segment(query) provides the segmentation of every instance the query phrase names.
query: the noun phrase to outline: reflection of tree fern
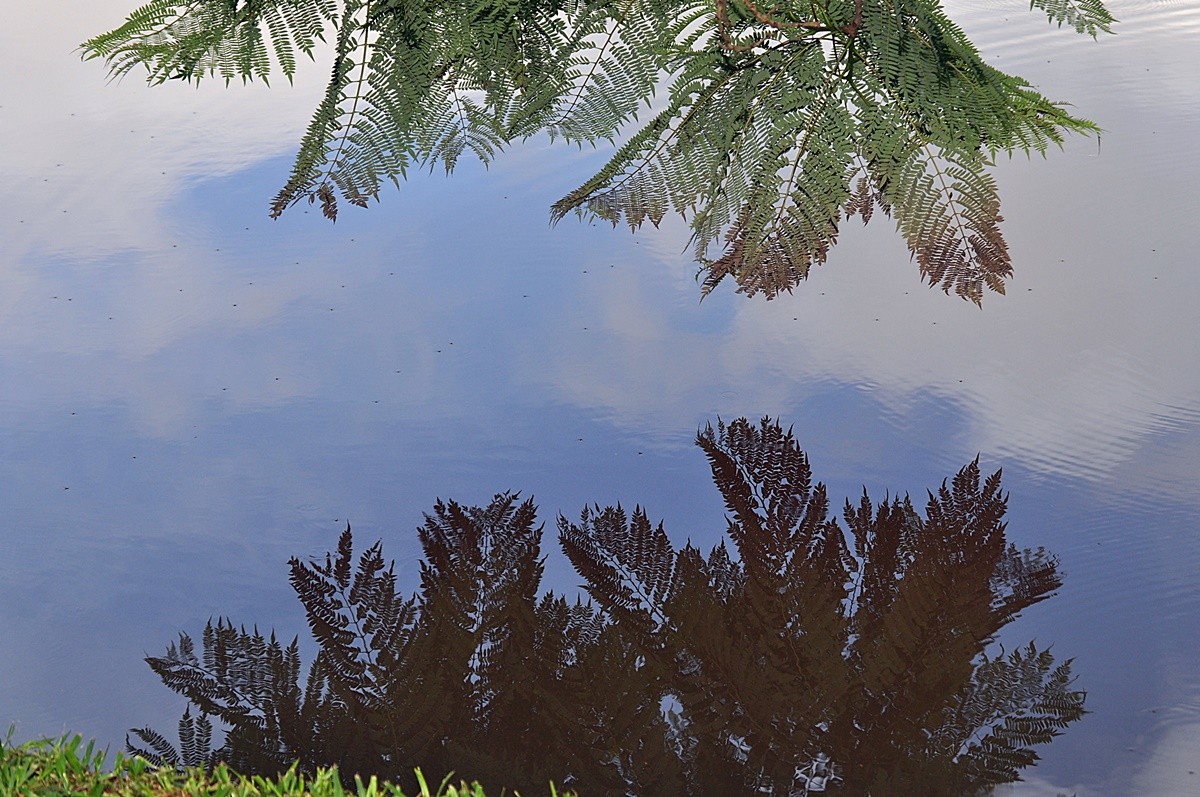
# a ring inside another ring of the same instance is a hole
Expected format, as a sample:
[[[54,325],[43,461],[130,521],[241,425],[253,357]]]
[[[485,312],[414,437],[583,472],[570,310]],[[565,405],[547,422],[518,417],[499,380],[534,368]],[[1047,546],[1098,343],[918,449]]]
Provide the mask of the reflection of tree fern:
[[[643,510],[638,506],[629,520],[621,507],[584,509],[578,526],[560,517],[560,543],[576,569],[584,577],[593,596],[602,596],[602,604],[632,630],[637,629],[647,640],[660,631],[663,620],[662,607],[669,600],[674,588],[676,555],[661,524],[654,528]]]
[[[1083,715],[1084,693],[1071,688],[1070,659],[1056,665],[1048,650],[1039,651],[1031,643],[1005,656],[986,657],[976,670],[970,686],[947,714],[948,721],[939,730],[939,736],[951,737],[966,774],[974,781],[995,783],[1015,781],[1020,770],[1035,763],[1038,757],[1032,746],[1048,742]]]
[[[291,560],[292,581],[320,650],[301,689],[298,648],[220,620],[204,629],[202,656],[186,634],[149,664],[168,686],[187,697],[191,706],[180,723],[180,751],[151,728],[134,729],[128,747],[160,766],[177,767],[223,760],[246,772],[276,772],[298,759],[302,770],[336,763],[344,773],[375,773],[401,782],[415,765],[437,778],[454,768],[491,786],[530,790],[552,780],[599,795],[795,793],[816,770],[838,776],[847,793],[961,795],[1013,779],[1037,758],[1034,751],[1083,715],[1084,694],[1072,688],[1071,666],[1032,646],[992,655],[999,630],[1062,584],[1056,560],[1040,549],[1019,551],[1004,539],[1006,502],[998,472],[984,479],[973,461],[931,493],[922,513],[907,497],[845,505],[843,531],[792,432],[766,418],[756,425],[741,419],[701,430],[697,437],[727,507],[728,538],[705,555],[689,543],[678,551],[642,508],[590,507],[575,524],[559,518],[560,541],[596,605],[538,592],[543,568],[535,506],[507,492],[480,508],[439,501],[418,531],[423,552],[420,593],[404,599],[378,542],[355,558],[349,528],[322,561]],[[211,752],[211,716],[226,726],[223,746]]]
[[[180,746],[178,750],[161,734],[150,728],[134,729],[130,732],[140,739],[148,747],[142,747],[132,744],[127,735],[126,746],[130,753],[144,758],[158,768],[182,769],[189,768],[210,768],[217,762],[212,750],[212,739],[213,727],[207,716],[202,713],[193,717],[189,706],[181,717],[178,728]]]
[[[742,420],[703,430],[696,441],[705,450],[730,513],[729,532],[741,557],[734,562],[720,545],[705,559],[690,545],[680,552],[658,624],[666,633],[647,652],[681,706],[677,724],[692,789],[738,792],[760,787],[791,788],[797,771],[823,754],[832,754],[849,792],[963,794],[983,784],[1011,781],[1020,767],[1032,762],[1030,746],[1044,743],[1081,714],[1083,695],[1070,689],[1069,663],[1051,671],[1049,657],[988,658],[983,651],[1022,608],[1048,597],[1062,583],[1053,560],[1040,551],[1018,552],[1004,541],[1005,500],[997,473],[983,481],[974,462],[932,494],[923,517],[905,497],[874,506],[866,496],[845,514],[860,565],[849,554],[837,523],[827,519],[823,485],[812,483],[808,462],[789,431],[765,419],[758,427]],[[619,626],[643,624],[629,609],[634,575],[603,565],[632,543],[585,513],[581,525],[562,523],[564,550],[587,580],[587,589]]]

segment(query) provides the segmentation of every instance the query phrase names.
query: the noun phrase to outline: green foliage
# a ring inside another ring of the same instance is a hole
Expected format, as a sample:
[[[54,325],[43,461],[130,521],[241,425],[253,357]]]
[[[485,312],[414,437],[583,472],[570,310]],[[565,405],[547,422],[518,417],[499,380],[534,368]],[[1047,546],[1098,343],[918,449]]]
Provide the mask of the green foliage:
[[[1071,116],[1019,78],[989,67],[936,0],[822,0],[763,8],[748,0],[155,0],[134,11],[122,26],[82,44],[85,58],[103,58],[116,77],[144,65],[151,83],[216,75],[266,80],[274,63],[291,80],[299,53],[312,57],[327,33],[333,61],[330,82],[299,148],[291,175],[270,206],[275,218],[300,200],[320,201],[323,214],[336,220],[339,199],[362,207],[415,166],[453,168],[466,151],[489,163],[508,143],[543,131],[574,143],[625,140],[601,171],[552,206],[553,220],[571,212],[637,227],[674,211],[689,219],[706,294],[727,276],[747,295],[789,292],[826,258],[847,215],[869,219],[875,206],[894,217],[926,281],[978,303],[985,289],[1002,292],[1012,264],[1000,228],[999,196],[987,169],[997,152],[1044,150],[1066,132],[1099,132],[1094,123]],[[1115,22],[1099,0],[1031,0],[1053,20],[1094,36]],[[657,90],[666,93],[665,107],[629,133]]]
[[[1099,0],[1031,0],[1030,7],[1044,10],[1051,21],[1057,22],[1060,27],[1065,23],[1081,33],[1086,33],[1095,38],[1100,31],[1111,33],[1111,24],[1116,21]]]
[[[187,3],[156,0],[135,10],[122,26],[89,40],[83,45],[86,58],[104,58],[113,77],[123,76],[140,66],[146,67],[150,84],[173,80],[196,80],[205,75],[222,77],[227,83],[234,78],[267,80],[274,64],[290,81],[295,72],[297,52],[312,57],[327,25],[336,20],[337,2],[331,0],[196,0]]]
[[[146,771],[146,763],[117,754],[113,774],[101,776],[108,750],[97,750],[93,740],[85,744],[81,736],[64,736],[58,739],[39,739],[20,745],[12,745],[11,740],[14,728],[10,727],[7,736],[0,740],[0,795],[54,795],[67,794],[96,795],[111,793],[110,788],[120,783],[120,772],[130,771],[136,774]]]
[[[703,429],[697,438],[727,507],[727,538],[706,555],[689,544],[678,550],[641,507],[585,507],[577,523],[558,517],[559,542],[594,603],[539,593],[543,564],[535,506],[511,493],[498,494],[486,508],[439,502],[418,531],[422,551],[420,591],[404,598],[377,542],[355,558],[349,527],[322,561],[291,560],[291,578],[319,650],[302,684],[298,647],[220,619],[205,626],[200,655],[186,633],[148,663],[166,685],[190,700],[180,724],[180,750],[150,728],[136,729],[129,751],[170,772],[224,762],[245,773],[312,775],[331,765],[346,773],[370,773],[413,788],[412,767],[438,775],[464,771],[491,789],[517,787],[527,794],[553,780],[595,794],[793,793],[796,788],[840,782],[848,793],[960,795],[1014,779],[1037,758],[1035,751],[1083,715],[1084,693],[1073,689],[1070,666],[1031,644],[1010,653],[992,653],[997,633],[1027,607],[1050,597],[1063,583],[1054,558],[1041,549],[1018,550],[1006,542],[1000,473],[983,479],[974,461],[931,494],[922,514],[907,497],[845,504],[841,526],[791,432],[765,418],[758,426],[742,420]],[[214,751],[210,716],[224,725],[224,742]]]
[[[353,777],[348,788],[336,769],[319,768],[310,776],[303,775],[295,765],[275,778],[237,775],[222,762],[207,769],[195,768],[177,772],[174,768],[150,767],[147,760],[137,756],[130,758],[118,753],[110,771],[105,770],[106,751],[96,751],[94,742],[85,743],[79,735],[37,740],[21,745],[11,745],[11,728],[9,738],[0,740],[0,796],[9,797],[178,797],[197,795],[212,797],[406,797],[400,787],[372,778]],[[433,788],[418,770],[415,777],[417,791],[409,792],[414,797],[486,797],[479,783],[453,782],[448,778]],[[549,789],[549,797],[558,797],[552,784]]]

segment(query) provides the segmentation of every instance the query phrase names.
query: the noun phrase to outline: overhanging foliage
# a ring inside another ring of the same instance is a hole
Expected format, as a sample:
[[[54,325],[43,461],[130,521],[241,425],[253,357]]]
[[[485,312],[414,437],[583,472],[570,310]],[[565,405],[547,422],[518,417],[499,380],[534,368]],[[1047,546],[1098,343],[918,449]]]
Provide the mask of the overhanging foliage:
[[[364,207],[387,182],[398,183],[410,169],[442,164],[448,172],[467,151],[488,163],[509,143],[542,132],[573,142],[624,141],[601,171],[552,206],[554,220],[573,212],[635,227],[673,212],[689,218],[705,294],[729,276],[745,294],[788,292],[826,257],[848,215],[869,219],[875,207],[894,218],[926,281],[978,303],[986,289],[1002,292],[1012,264],[1000,227],[1000,201],[988,170],[997,153],[1044,151],[1066,132],[1098,132],[1094,123],[1069,114],[1021,79],[990,67],[935,0],[820,0],[758,6],[753,0],[154,0],[135,11],[121,27],[83,43],[84,57],[104,59],[115,76],[145,67],[150,83],[208,78],[266,80],[276,71],[291,80],[298,55],[313,56],[321,38],[332,43],[331,80],[299,148],[291,176],[270,205],[273,217],[305,198],[335,220],[340,200]],[[1099,0],[1032,0],[1052,21],[1095,36],[1114,21]],[[659,110],[645,110],[657,91],[666,99]]]

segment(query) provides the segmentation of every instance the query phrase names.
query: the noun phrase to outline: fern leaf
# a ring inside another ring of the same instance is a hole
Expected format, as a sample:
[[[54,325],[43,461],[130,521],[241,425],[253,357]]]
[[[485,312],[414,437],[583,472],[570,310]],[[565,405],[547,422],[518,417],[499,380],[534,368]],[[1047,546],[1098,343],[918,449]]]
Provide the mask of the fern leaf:
[[[979,155],[958,150],[944,150],[913,135],[905,119],[892,108],[877,108],[865,113],[862,144],[868,172],[884,210],[895,217],[897,228],[907,241],[925,279],[931,284],[980,304],[985,288],[1004,293],[1004,280],[1012,274],[1011,259],[1000,228],[999,197],[994,180],[986,173],[984,160]]]
[[[184,768],[208,768],[212,757],[212,724],[204,713],[192,718],[189,706],[181,718],[179,724],[180,753],[179,764]]]
[[[197,82],[206,76],[220,76],[227,83],[236,78],[268,81],[273,60],[290,82],[296,70],[296,52],[300,52],[311,58],[326,25],[333,21],[337,9],[334,0],[261,0],[241,3],[224,0],[193,0],[189,2],[155,0],[133,11],[122,26],[84,42],[81,48],[84,59],[103,58],[113,77],[121,77],[140,65],[147,69],[147,82],[154,84],[173,79]]]
[[[1073,28],[1076,32],[1085,33],[1096,39],[1099,32],[1112,33],[1111,25],[1117,21],[1099,0],[1031,0],[1030,9],[1039,9],[1045,12],[1051,22],[1056,22],[1060,27],[1065,24]]]
[[[844,212],[869,219],[876,204],[894,217],[927,281],[978,303],[986,289],[1001,292],[1011,269],[989,163],[1000,152],[1045,150],[1069,132],[1098,133],[1095,123],[1072,116],[1023,80],[990,67],[935,0],[834,0],[770,8],[740,0],[462,0],[398,2],[384,0],[151,1],[133,12],[122,26],[82,44],[84,58],[103,58],[115,77],[144,65],[151,83],[213,76],[265,81],[276,68],[291,80],[299,53],[312,57],[317,42],[332,31],[333,59],[329,83],[302,139],[289,177],[269,206],[273,218],[306,198],[334,221],[342,202],[365,207],[387,182],[398,185],[412,167],[453,169],[465,154],[489,163],[512,141],[542,132],[578,143],[627,138],[602,170],[552,206],[554,222],[570,211],[636,227],[674,212],[688,218],[706,295],[728,275],[741,293],[771,298],[796,287],[835,245]],[[1094,36],[1114,21],[1099,0],[1031,0],[1053,20]],[[658,90],[667,92],[666,108],[641,124],[638,111]]]

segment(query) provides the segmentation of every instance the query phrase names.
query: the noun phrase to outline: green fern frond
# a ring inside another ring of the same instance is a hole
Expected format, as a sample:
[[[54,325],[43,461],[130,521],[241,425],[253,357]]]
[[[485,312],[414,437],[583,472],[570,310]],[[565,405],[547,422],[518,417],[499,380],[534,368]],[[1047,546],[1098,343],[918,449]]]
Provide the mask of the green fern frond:
[[[1080,33],[1085,33],[1096,39],[1098,32],[1112,33],[1111,25],[1117,21],[1104,6],[1101,0],[1031,0],[1030,9],[1040,9],[1045,12],[1051,22],[1055,22],[1061,27],[1064,23]]]
[[[133,11],[122,26],[81,44],[84,59],[103,58],[112,77],[123,77],[139,65],[147,68],[147,81],[153,85],[171,79],[197,82],[207,76],[220,76],[227,83],[234,79],[268,81],[274,63],[290,82],[296,70],[296,52],[312,57],[326,27],[336,19],[337,7],[335,0],[190,0],[155,0]]]
[[[332,79],[303,139],[289,180],[272,201],[271,216],[276,219],[287,208],[304,198],[311,203],[319,199],[323,215],[336,221],[338,206],[335,188],[346,201],[364,208],[371,197],[377,197],[382,177],[396,179],[403,175],[410,158],[408,151],[394,149],[386,133],[403,125],[403,111],[393,103],[382,103],[378,93],[372,93],[372,82],[378,80],[404,80],[396,72],[376,73],[375,64],[392,65],[386,50],[373,58],[371,39],[384,34],[372,29],[370,0],[353,0],[347,4],[338,26]],[[389,100],[396,100],[393,93],[388,95]]]
[[[1005,279],[1012,274],[1011,261],[1000,228],[999,197],[995,182],[986,171],[986,161],[976,152],[957,149],[942,149],[913,133],[908,119],[893,106],[876,106],[863,109],[860,145],[874,197],[888,214],[893,216],[926,280],[948,292],[953,289],[957,294],[980,304],[984,287],[1003,294]]]
[[[845,87],[825,73],[809,99],[803,92],[782,90],[777,97],[763,96],[759,107],[772,108],[770,133],[761,139],[767,158],[758,169],[748,170],[747,146],[730,160],[735,164],[720,180],[718,189],[694,223],[698,259],[706,269],[702,293],[707,294],[727,275],[734,277],[739,292],[752,296],[761,290],[770,299],[807,278],[811,266],[825,262],[828,251],[836,241],[844,203],[849,199],[848,185],[853,155],[855,123],[840,94]],[[728,247],[719,259],[710,260],[707,255],[707,244],[722,231]],[[722,204],[739,195],[747,198],[734,218]],[[745,185],[741,191],[728,191],[730,183]]]
[[[575,1],[562,3],[557,20],[559,33],[549,67],[540,75],[541,81],[526,88],[518,112],[511,113],[510,132],[512,136],[527,136],[542,131],[569,141],[594,143],[601,139],[610,140],[635,116],[639,106],[654,94],[661,70],[667,67],[680,31],[701,13],[704,3],[656,2],[648,0],[627,0],[617,3]]]
[[[674,212],[689,218],[705,294],[730,275],[742,293],[775,296],[798,285],[835,245],[843,213],[869,218],[876,204],[893,213],[926,280],[979,303],[985,289],[1001,291],[1012,269],[1000,230],[998,197],[986,169],[1000,152],[1044,152],[1067,132],[1096,133],[1098,128],[1035,91],[1026,81],[991,68],[936,0],[832,0],[770,8],[745,0],[252,0],[153,0],[132,13],[123,26],[82,44],[84,58],[103,58],[115,77],[145,65],[150,83],[215,76],[266,80],[274,67],[292,79],[298,52],[311,56],[328,29],[334,31],[331,80],[300,144],[290,177],[270,205],[273,218],[304,198],[335,220],[340,201],[365,207],[387,181],[398,185],[410,168],[442,166],[448,173],[468,152],[488,164],[512,141],[542,132],[574,142],[612,141],[640,124],[599,172],[551,207],[554,222],[570,211],[636,227]],[[1099,0],[1032,0],[1049,18],[1095,36],[1114,22]],[[667,94],[666,108],[641,124],[640,108],[660,89]],[[898,128],[880,132],[881,117]]]

